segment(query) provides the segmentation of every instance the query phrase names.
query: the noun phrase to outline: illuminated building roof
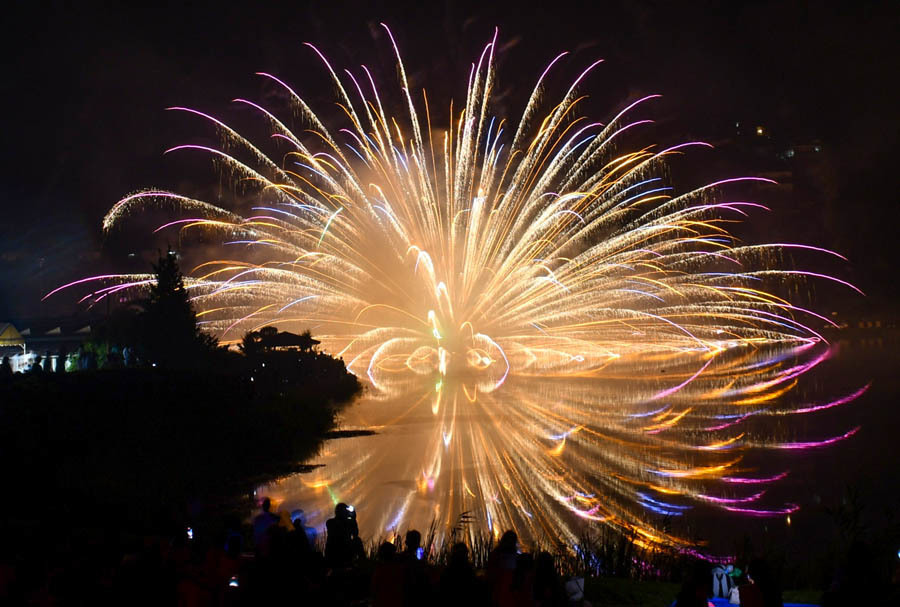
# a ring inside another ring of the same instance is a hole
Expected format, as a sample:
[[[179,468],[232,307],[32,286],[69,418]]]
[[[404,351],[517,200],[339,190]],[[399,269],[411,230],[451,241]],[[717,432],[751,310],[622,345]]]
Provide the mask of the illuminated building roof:
[[[0,324],[0,346],[20,346],[24,345],[25,341],[23,337],[15,327],[11,323],[5,322]]]

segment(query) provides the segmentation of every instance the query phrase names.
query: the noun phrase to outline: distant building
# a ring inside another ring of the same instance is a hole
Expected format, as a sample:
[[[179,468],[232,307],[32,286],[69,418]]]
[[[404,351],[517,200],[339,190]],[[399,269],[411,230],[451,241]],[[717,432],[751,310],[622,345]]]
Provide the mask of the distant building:
[[[273,336],[265,337],[262,341],[263,347],[277,351],[309,351],[322,342],[312,338],[308,332],[300,335],[284,331],[286,332],[279,332]]]
[[[39,356],[46,371],[56,371],[59,364],[65,364],[65,360],[60,360],[62,355],[73,356],[80,345],[91,337],[91,326],[82,320],[64,319],[42,319],[18,323],[23,328],[19,329],[10,322],[0,322],[0,357],[9,356],[13,372],[27,372]]]

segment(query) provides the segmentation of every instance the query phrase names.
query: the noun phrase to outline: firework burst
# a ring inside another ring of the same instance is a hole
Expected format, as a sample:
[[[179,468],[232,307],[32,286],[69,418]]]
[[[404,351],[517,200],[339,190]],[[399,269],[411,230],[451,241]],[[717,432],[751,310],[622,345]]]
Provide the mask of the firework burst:
[[[264,325],[313,330],[328,350],[343,357],[349,369],[370,381],[373,404],[359,414],[388,434],[400,411],[421,408],[430,420],[399,474],[415,478],[412,487],[394,489],[372,529],[390,529],[423,513],[448,521],[462,510],[474,511],[493,531],[510,524],[529,529],[533,537],[576,537],[578,520],[610,524],[648,545],[684,546],[687,541],[660,530],[653,517],[678,516],[697,504],[759,516],[789,513],[794,506],[756,507],[771,479],[741,475],[742,451],[758,447],[807,448],[821,443],[776,443],[744,429],[754,420],[842,404],[859,396],[793,410],[779,405],[801,376],[824,359],[823,339],[813,327],[831,321],[780,296],[780,285],[811,279],[849,284],[832,277],[782,266],[783,252],[796,247],[839,258],[833,251],[802,244],[741,244],[726,228],[764,206],[728,196],[766,178],[728,178],[679,195],[662,178],[667,159],[706,142],[620,151],[630,133],[651,123],[631,116],[657,95],[636,99],[604,123],[582,117],[580,89],[599,61],[586,68],[550,107],[544,101],[545,82],[567,53],[553,59],[537,80],[518,123],[494,117],[489,107],[495,82],[496,35],[473,64],[463,106],[450,109],[446,127],[434,127],[427,94],[411,89],[395,41],[385,26],[397,59],[402,112],[390,114],[367,66],[340,75],[314,46],[335,85],[344,125],[331,130],[290,86],[272,74],[259,74],[291,102],[292,116],[282,118],[250,100],[236,99],[264,119],[279,154],[269,154],[218,119],[190,108],[174,107],[211,123],[221,135],[221,147],[181,145],[168,152],[210,155],[252,203],[249,211],[159,190],[139,191],[119,201],[104,219],[105,230],[153,205],[177,209],[181,217],[158,228],[200,232],[235,250],[236,254],[195,267],[187,284],[204,327],[228,342]],[[392,448],[384,442],[375,452],[335,458],[308,487],[361,499],[373,470],[384,465]],[[95,300],[146,285],[152,276],[97,276],[78,283],[102,284],[85,298]]]

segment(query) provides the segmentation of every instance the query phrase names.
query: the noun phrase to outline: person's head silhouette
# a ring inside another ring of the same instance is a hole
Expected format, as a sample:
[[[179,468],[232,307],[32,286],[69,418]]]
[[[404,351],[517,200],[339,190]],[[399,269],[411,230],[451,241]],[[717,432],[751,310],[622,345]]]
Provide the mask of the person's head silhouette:
[[[508,530],[502,535],[498,545],[498,549],[503,552],[517,552],[518,538],[514,530]]]
[[[449,561],[449,565],[454,566],[463,566],[468,565],[468,557],[469,553],[468,548],[464,542],[457,542],[452,546]]]
[[[415,530],[409,530],[405,536],[405,547],[408,552],[414,552],[420,547],[421,543],[421,535],[419,531]]]
[[[396,555],[396,547],[393,543],[387,542],[383,542],[380,546],[377,554],[379,562],[386,563],[390,562],[394,560]]]

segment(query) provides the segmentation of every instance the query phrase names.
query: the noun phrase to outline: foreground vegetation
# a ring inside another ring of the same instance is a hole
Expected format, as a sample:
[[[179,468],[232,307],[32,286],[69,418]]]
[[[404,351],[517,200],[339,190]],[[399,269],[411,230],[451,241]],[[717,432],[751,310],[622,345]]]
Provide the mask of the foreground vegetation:
[[[64,503],[72,509],[83,503],[91,508],[118,506],[144,518],[147,509],[168,507],[207,495],[228,495],[247,488],[254,479],[281,472],[314,455],[325,433],[333,428],[337,407],[355,394],[354,381],[340,390],[296,389],[277,394],[256,392],[242,377],[223,372],[143,368],[19,376],[0,388],[0,450],[0,470],[12,487],[57,508]]]
[[[15,519],[41,518],[47,511],[77,514],[79,521],[127,518],[142,525],[175,516],[191,503],[230,500],[262,480],[292,470],[316,452],[327,433],[334,428],[337,411],[361,392],[361,385],[340,360],[318,350],[310,334],[296,335],[268,327],[246,335],[241,352],[220,347],[216,339],[200,330],[174,254],[170,252],[153,265],[157,279],[146,298],[118,308],[70,360],[71,373],[47,373],[38,368],[26,374],[0,376],[0,474],[30,503],[3,502],[0,509]]]

